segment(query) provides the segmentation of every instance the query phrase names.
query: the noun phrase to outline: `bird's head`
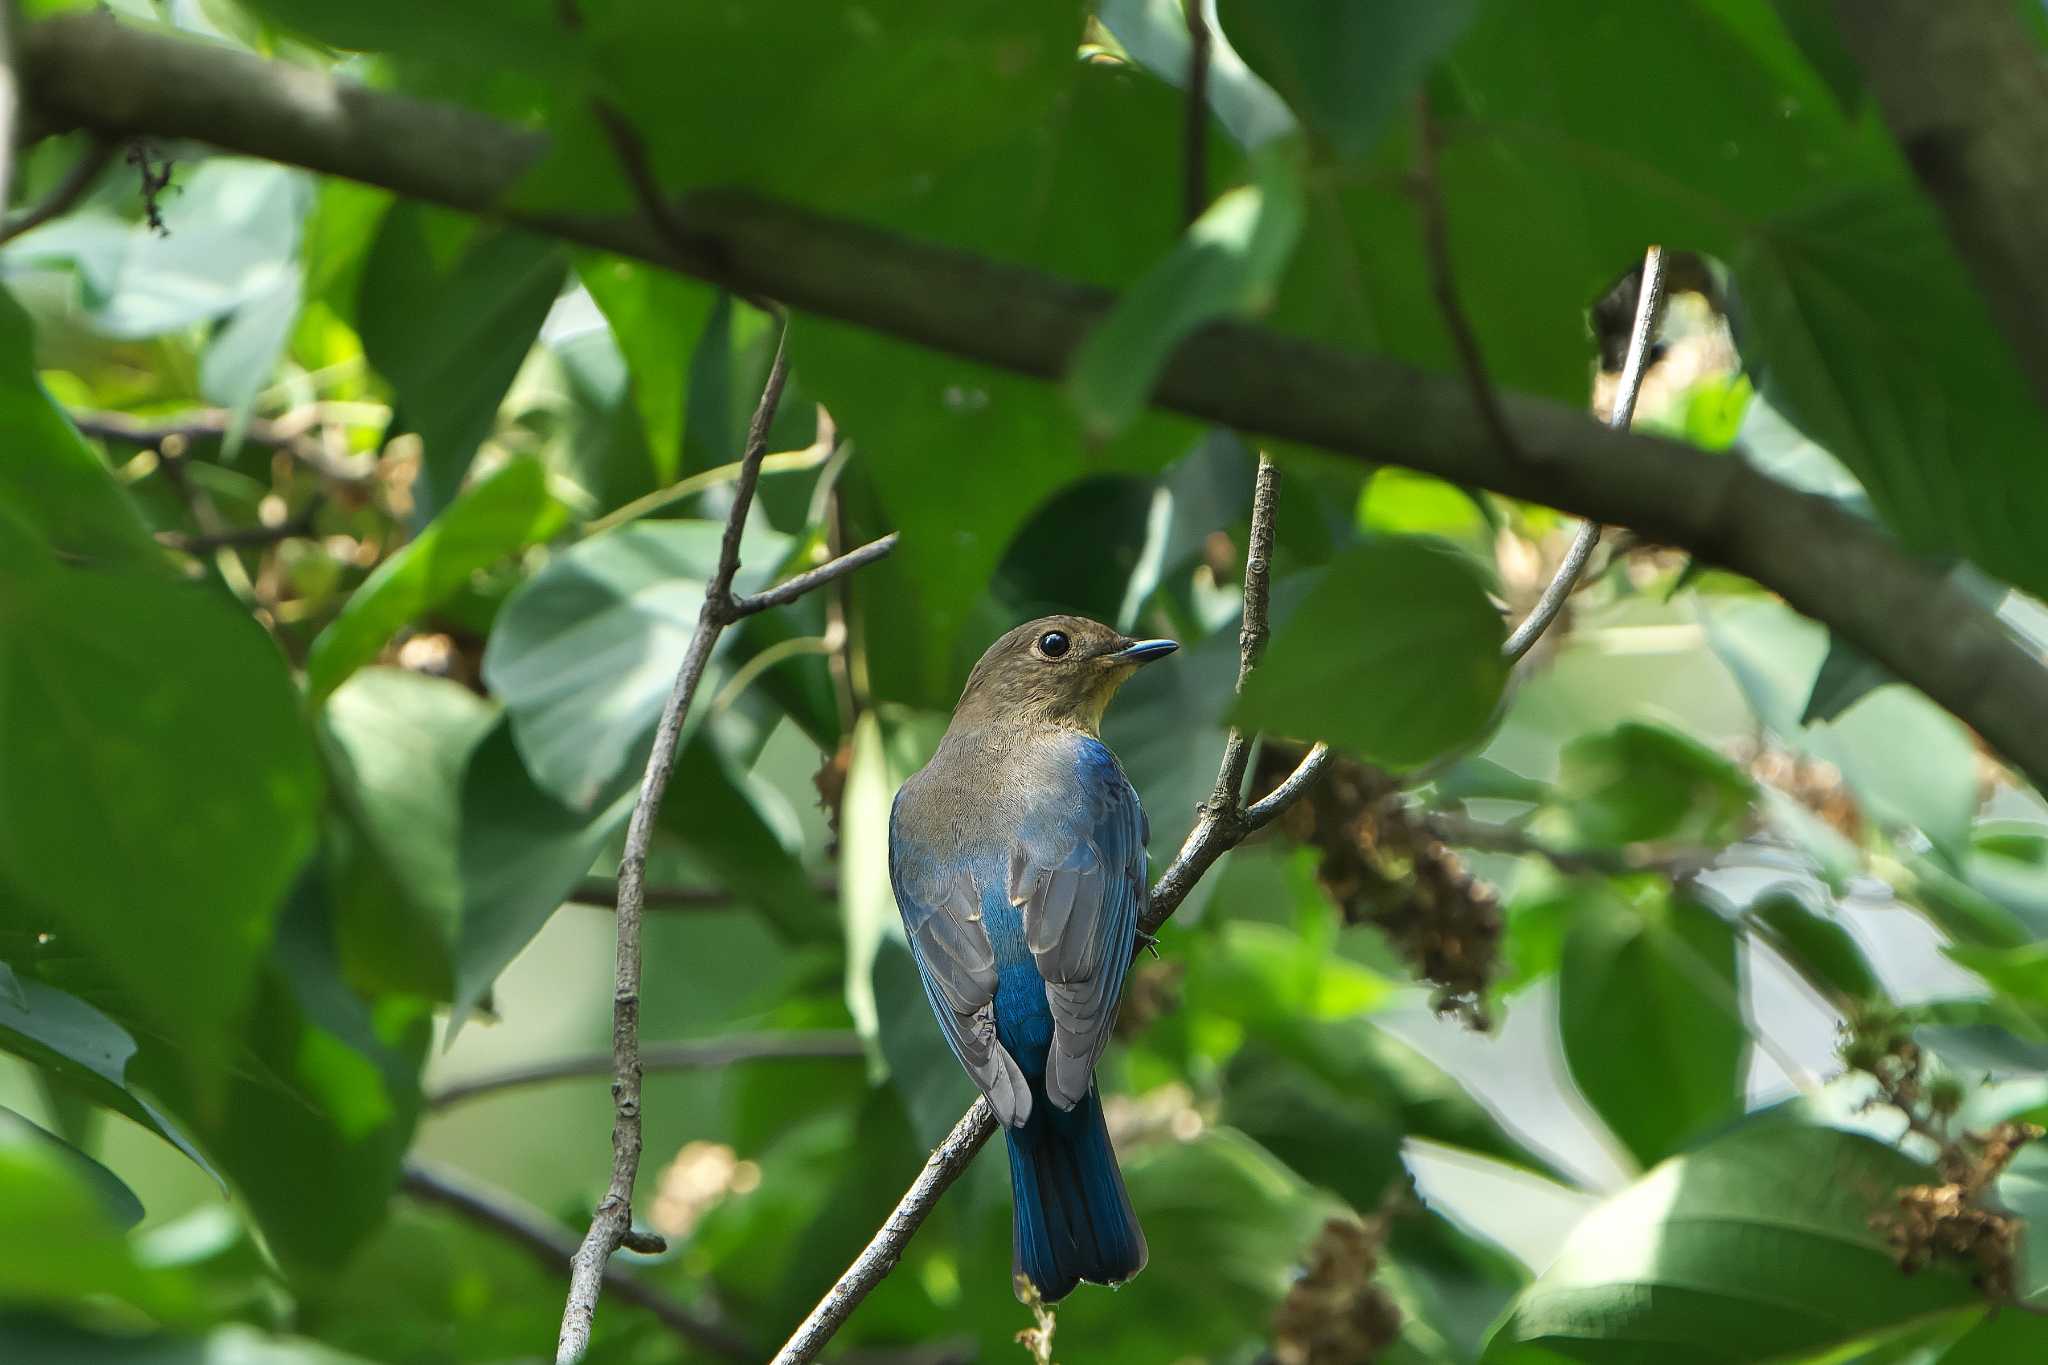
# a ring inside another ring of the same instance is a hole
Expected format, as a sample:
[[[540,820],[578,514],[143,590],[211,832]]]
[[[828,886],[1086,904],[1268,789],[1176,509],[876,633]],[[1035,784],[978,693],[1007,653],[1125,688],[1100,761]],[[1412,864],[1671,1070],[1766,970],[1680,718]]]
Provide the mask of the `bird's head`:
[[[988,648],[970,675],[955,713],[985,723],[1040,722],[1098,735],[1103,713],[1114,693],[1140,666],[1177,650],[1177,642],[1163,639],[1132,639],[1101,623],[1077,616],[1059,615],[1037,619],[1009,631]]]

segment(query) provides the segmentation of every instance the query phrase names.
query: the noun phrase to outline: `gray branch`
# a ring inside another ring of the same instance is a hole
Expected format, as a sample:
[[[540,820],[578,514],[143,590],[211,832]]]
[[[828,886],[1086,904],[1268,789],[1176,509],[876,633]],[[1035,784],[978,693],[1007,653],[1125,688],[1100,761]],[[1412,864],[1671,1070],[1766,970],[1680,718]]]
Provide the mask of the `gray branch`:
[[[865,1055],[858,1035],[844,1031],[785,1031],[732,1036],[643,1047],[639,1059],[644,1072],[714,1069],[738,1063],[762,1060],[856,1059]],[[595,1053],[556,1059],[452,1083],[424,1096],[427,1109],[438,1110],[486,1095],[567,1079],[609,1075],[615,1063],[611,1055]]]
[[[674,766],[683,725],[715,644],[725,628],[746,614],[794,597],[772,591],[751,599],[735,598],[731,588],[740,564],[741,537],[768,444],[768,432],[788,374],[785,325],[762,396],[753,415],[714,574],[707,585],[698,620],[658,726],[638,798],[628,826],[617,882],[615,981],[613,1003],[613,1161],[609,1186],[571,1263],[571,1280],[557,1351],[557,1365],[575,1365],[585,1354],[610,1256],[634,1237],[630,1207],[641,1155],[641,1085],[644,1066],[638,1039],[642,960],[641,937],[646,898],[645,869],[659,808]],[[894,537],[885,545],[865,547],[803,577],[821,583],[888,552]]]
[[[499,1192],[485,1190],[459,1174],[418,1159],[408,1159],[401,1174],[401,1189],[416,1200],[449,1209],[520,1244],[552,1272],[569,1266],[578,1248],[571,1234],[546,1216]],[[757,1349],[722,1325],[703,1318],[620,1266],[607,1267],[603,1282],[620,1297],[648,1311],[685,1341],[732,1360],[748,1361],[758,1358]]]
[[[33,24],[23,35],[25,88],[42,121],[124,135],[181,137],[382,186],[425,201],[495,216],[1020,374],[1058,380],[1076,346],[1115,302],[1109,292],[732,191],[702,190],[678,199],[679,241],[643,210],[621,216],[543,214],[519,208],[508,192],[545,151],[546,139],[465,110],[363,88],[334,77],[81,14]],[[1184,342],[1160,378],[1155,404],[1249,433],[1322,447],[1371,464],[1393,464],[1623,527],[1758,581],[1948,708],[2035,782],[2048,789],[2048,675],[1987,610],[1873,527],[1824,499],[1783,487],[1741,460],[1706,455],[1674,441],[1605,429],[1568,405],[1508,394],[1500,402],[1522,457],[1504,455],[1463,380],[1241,324],[1214,323]]]
[[[944,1193],[995,1131],[997,1121],[985,1099],[977,1099],[928,1159],[928,1163],[871,1240],[774,1357],[772,1365],[800,1365],[813,1360],[871,1290],[894,1269],[906,1245]],[[1247,810],[1240,795],[1252,739],[1233,727],[1227,736],[1217,784],[1178,855],[1154,885],[1138,931],[1146,937],[1158,929],[1220,856],[1303,796],[1328,758],[1325,745],[1315,745],[1292,773],[1275,791]],[[1243,591],[1237,688],[1240,692],[1264,649],[1269,631],[1270,566],[1274,540],[1278,471],[1267,456],[1259,456]]]
[[[1640,289],[1626,357],[1617,388],[1609,425],[1620,432],[1630,430],[1657,320],[1664,298],[1665,274],[1662,249],[1654,244],[1646,252]],[[1561,612],[1600,539],[1600,523],[1589,520],[1581,524],[1555,576],[1545,589],[1534,608],[1504,644],[1503,655],[1511,663],[1521,660]]]

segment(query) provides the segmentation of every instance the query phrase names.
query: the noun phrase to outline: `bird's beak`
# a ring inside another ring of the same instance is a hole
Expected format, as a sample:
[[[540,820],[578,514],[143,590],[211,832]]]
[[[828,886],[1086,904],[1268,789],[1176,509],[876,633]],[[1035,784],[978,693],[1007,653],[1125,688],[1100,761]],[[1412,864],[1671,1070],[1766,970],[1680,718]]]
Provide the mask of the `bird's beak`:
[[[1135,640],[1109,657],[1120,663],[1143,664],[1166,656],[1178,650],[1178,643],[1170,639]]]

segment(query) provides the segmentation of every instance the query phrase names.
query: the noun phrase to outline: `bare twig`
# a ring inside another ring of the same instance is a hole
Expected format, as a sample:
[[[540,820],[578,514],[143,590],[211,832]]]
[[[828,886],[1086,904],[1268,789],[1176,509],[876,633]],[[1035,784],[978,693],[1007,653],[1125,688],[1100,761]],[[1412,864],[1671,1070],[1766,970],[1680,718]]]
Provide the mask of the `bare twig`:
[[[1515,825],[1479,821],[1453,812],[1423,812],[1417,820],[1426,832],[1446,845],[1473,850],[1540,857],[1564,873],[1610,876],[1654,870],[1674,881],[1685,881],[1714,865],[1718,851],[1702,847],[1670,847],[1648,844],[1631,844],[1618,849],[1563,849],[1547,843]]]
[[[263,548],[287,540],[313,536],[315,532],[315,520],[321,500],[316,495],[299,514],[275,526],[229,527],[208,533],[188,534],[167,531],[157,533],[158,540],[169,548],[197,556],[203,556],[221,549]],[[173,462],[166,461],[166,473],[171,473]]]
[[[415,1158],[404,1163],[400,1187],[415,1199],[454,1211],[519,1243],[552,1271],[569,1265],[577,1249],[571,1234],[543,1215],[500,1192],[484,1190],[458,1174]],[[683,1340],[725,1357],[745,1361],[757,1358],[757,1350],[724,1326],[703,1318],[622,1267],[612,1266],[605,1271],[605,1284],[625,1300],[649,1311]]]
[[[758,593],[735,598],[730,608],[735,619],[793,601],[819,586],[839,578],[889,554],[896,547],[898,535],[891,533]]]
[[[0,245],[8,242],[66,213],[78,203],[113,161],[118,148],[116,142],[95,133],[89,145],[60,181],[40,203],[9,218],[0,227]]]
[[[1183,225],[1192,224],[1206,209],[1209,201],[1207,158],[1208,122],[1208,86],[1212,41],[1206,15],[1207,0],[1184,0],[1185,20],[1190,42],[1184,110],[1183,147]]]
[[[1610,427],[1626,432],[1631,425],[1643,377],[1647,366],[1655,323],[1663,301],[1665,277],[1663,254],[1660,247],[1652,244],[1645,254],[1641,284],[1629,344],[1610,418]],[[1597,522],[1587,521],[1579,527],[1560,567],[1527,617],[1518,625],[1504,645],[1503,654],[1510,664],[1522,658],[1561,612],[1600,539],[1601,529]]]
[[[695,629],[662,716],[627,833],[619,871],[616,916],[616,968],[613,1004],[613,1159],[610,1185],[572,1262],[571,1281],[557,1351],[557,1365],[574,1365],[586,1351],[607,1262],[631,1233],[631,1199],[642,1151],[640,1091],[643,1067],[638,1032],[646,862],[661,801],[674,766],[683,725],[717,639],[727,626],[747,614],[793,597],[777,589],[743,600],[734,597],[731,587],[740,565],[741,537],[767,448],[768,432],[788,374],[785,329],[752,420],[715,571],[707,587]],[[870,545],[799,577],[808,586],[816,586],[888,551]]]
[[[73,411],[68,414],[81,435],[160,451],[167,443],[225,439],[234,425],[234,414],[222,409],[200,409],[157,421],[146,421],[119,412]],[[251,418],[240,428],[243,442],[283,452],[313,472],[333,482],[353,486],[365,485],[373,476],[368,470],[348,470],[329,455],[307,429],[318,419],[320,405],[313,404],[275,419]]]
[[[773,1365],[800,1365],[813,1360],[871,1290],[896,1266],[905,1246],[943,1194],[994,1132],[997,1123],[986,1099],[977,1099],[928,1159],[927,1164],[873,1238],[774,1357]],[[1232,728],[1227,739],[1216,786],[1199,811],[1196,824],[1174,860],[1153,887],[1139,930],[1148,937],[1174,912],[1203,874],[1223,853],[1282,812],[1308,789],[1327,760],[1328,750],[1318,743],[1273,793],[1246,809],[1240,796],[1252,739]],[[1238,686],[1240,690],[1263,651],[1269,629],[1270,561],[1273,547],[1278,473],[1263,454],[1258,465],[1243,595]]]
[[[865,1052],[857,1035],[844,1031],[785,1031],[672,1043],[643,1048],[640,1059],[643,1072],[712,1069],[747,1061],[862,1058]],[[453,1083],[427,1094],[423,1101],[429,1110],[441,1109],[485,1095],[566,1079],[610,1074],[615,1063],[610,1055],[596,1053],[556,1059]]]
[[[1413,181],[1421,216],[1425,250],[1432,290],[1480,416],[1501,452],[1513,461],[1524,457],[1489,375],[1478,339],[1458,296],[1450,253],[1448,224],[1443,202],[1438,160],[1440,140],[1426,91],[1416,96],[1417,140],[1417,163]]]

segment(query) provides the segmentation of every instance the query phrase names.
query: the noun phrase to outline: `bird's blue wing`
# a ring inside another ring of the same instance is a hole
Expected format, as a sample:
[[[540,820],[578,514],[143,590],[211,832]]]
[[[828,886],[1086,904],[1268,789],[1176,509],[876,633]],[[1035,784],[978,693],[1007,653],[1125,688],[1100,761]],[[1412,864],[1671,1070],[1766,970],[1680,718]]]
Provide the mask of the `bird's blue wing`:
[[[986,929],[971,869],[923,856],[902,829],[903,796],[900,792],[891,813],[890,870],[895,897],[926,994],[949,1046],[1007,1127],[1020,1127],[1029,1116],[1032,1102],[1029,1087],[1016,1061],[997,1038],[993,1001],[998,979],[994,949]]]
[[[1071,795],[1032,826],[1020,830],[1010,857],[1008,897],[1022,912],[1025,941],[1045,985],[1055,1028],[1045,1074],[1045,1096],[1060,1109],[1069,1109],[1089,1092],[1094,1066],[1108,1040],[1148,890],[1144,819],[1136,795],[1110,751],[1093,738],[1079,740]]]

